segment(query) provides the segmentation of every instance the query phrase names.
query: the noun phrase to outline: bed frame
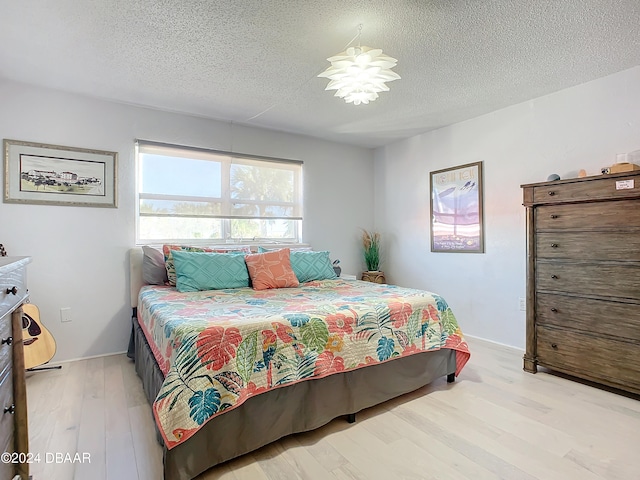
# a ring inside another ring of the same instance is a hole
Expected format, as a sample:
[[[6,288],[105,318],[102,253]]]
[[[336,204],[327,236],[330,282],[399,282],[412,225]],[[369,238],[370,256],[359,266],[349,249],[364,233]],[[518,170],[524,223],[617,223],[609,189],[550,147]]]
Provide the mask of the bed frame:
[[[442,349],[437,351],[420,353],[388,362],[274,389],[248,399],[240,406],[210,420],[191,438],[169,450],[163,444],[161,436],[157,434],[158,441],[163,446],[164,480],[190,480],[211,467],[259,448],[290,434],[313,430],[340,416],[346,416],[349,422],[355,422],[355,413],[427,385],[438,377],[447,376],[448,382],[453,382],[456,365],[455,350]],[[130,249],[130,280],[133,329],[131,355],[134,359],[136,372],[140,376],[147,399],[152,404],[160,389],[164,378],[137,320],[137,308],[138,292],[144,284],[142,277],[142,249]]]

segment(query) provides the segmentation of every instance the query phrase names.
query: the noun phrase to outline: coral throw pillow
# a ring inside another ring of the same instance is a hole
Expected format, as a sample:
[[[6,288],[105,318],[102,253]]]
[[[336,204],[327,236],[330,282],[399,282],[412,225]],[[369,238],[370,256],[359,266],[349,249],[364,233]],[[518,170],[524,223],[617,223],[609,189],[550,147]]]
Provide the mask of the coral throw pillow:
[[[291,267],[289,249],[282,249],[280,250],[256,254],[246,255],[245,260],[253,288],[257,290],[276,288],[297,287],[299,284],[297,277]]]

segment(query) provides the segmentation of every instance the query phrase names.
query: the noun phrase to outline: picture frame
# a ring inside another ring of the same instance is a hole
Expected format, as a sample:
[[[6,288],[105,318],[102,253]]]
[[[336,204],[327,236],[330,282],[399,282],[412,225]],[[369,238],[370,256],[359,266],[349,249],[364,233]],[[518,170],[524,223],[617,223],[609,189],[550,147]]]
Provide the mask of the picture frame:
[[[117,208],[117,166],[118,156],[117,152],[88,149],[4,139],[3,143],[4,157],[4,203],[15,203]]]
[[[471,163],[430,172],[430,216],[431,252],[484,253],[483,188],[483,161]]]

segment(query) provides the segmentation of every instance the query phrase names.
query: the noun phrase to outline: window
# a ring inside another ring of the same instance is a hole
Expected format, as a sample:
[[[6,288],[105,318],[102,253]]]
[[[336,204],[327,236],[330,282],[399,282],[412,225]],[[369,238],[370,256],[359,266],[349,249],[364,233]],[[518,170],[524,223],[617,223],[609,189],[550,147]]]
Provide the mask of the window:
[[[301,237],[302,203],[302,162],[246,155],[142,141],[136,141],[137,181],[137,240],[138,244],[173,242],[212,243],[260,241],[299,242]]]

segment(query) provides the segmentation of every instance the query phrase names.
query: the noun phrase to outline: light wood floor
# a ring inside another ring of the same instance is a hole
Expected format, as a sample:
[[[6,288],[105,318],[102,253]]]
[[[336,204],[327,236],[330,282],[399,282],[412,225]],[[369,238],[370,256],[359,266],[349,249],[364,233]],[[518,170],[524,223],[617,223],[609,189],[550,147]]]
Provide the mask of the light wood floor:
[[[533,375],[522,372],[521,352],[470,338],[471,361],[454,384],[447,384],[444,378],[427,387],[360,413],[354,425],[340,418],[315,431],[290,437],[208,471],[197,480],[332,479],[398,479],[477,480],[502,479],[525,480],[635,480],[640,479],[640,401],[544,373]],[[124,355],[66,363],[61,371],[31,373],[27,380],[31,452],[41,452],[42,463],[30,465],[34,480],[138,480],[162,480],[162,454],[154,435],[151,413],[132,364]],[[90,453],[92,463],[60,464],[44,462],[46,452]]]

